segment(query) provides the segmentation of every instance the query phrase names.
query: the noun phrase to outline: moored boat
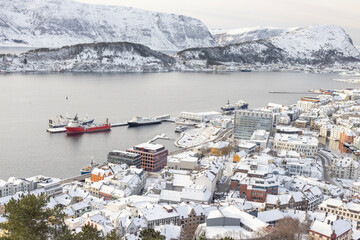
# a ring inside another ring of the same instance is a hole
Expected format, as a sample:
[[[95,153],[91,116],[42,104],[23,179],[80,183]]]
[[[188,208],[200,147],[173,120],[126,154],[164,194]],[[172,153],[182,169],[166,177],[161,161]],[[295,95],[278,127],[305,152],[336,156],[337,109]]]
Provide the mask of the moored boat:
[[[159,124],[161,123],[161,120],[153,118],[146,118],[140,117],[136,117],[130,121],[128,121],[128,126],[131,127],[135,127],[144,125]]]
[[[247,109],[249,104],[246,102],[242,100],[239,100],[236,104],[236,108],[237,110],[242,109]]]
[[[102,131],[106,131],[111,129],[111,125],[112,124],[108,123],[108,119],[106,119],[106,122],[100,125],[94,124],[82,125],[79,121],[76,115],[75,118],[69,122],[68,126],[65,127],[66,129],[67,134],[73,134],[86,133]]]
[[[95,160],[92,160],[90,165],[87,166],[80,170],[81,175],[87,174],[92,172],[91,171],[96,167],[100,165],[99,164],[95,162],[93,161]]]
[[[49,119],[49,127],[52,128],[61,128],[65,127],[69,124],[70,120],[71,120],[75,119],[69,116],[65,116],[60,115],[56,120]],[[87,117],[83,119],[80,119],[79,122],[81,122],[82,125],[86,125],[91,124],[94,122],[94,118],[91,118]]]
[[[226,113],[227,112],[231,112],[235,110],[235,106],[231,105],[229,101],[229,99],[226,105],[221,107],[221,110]]]

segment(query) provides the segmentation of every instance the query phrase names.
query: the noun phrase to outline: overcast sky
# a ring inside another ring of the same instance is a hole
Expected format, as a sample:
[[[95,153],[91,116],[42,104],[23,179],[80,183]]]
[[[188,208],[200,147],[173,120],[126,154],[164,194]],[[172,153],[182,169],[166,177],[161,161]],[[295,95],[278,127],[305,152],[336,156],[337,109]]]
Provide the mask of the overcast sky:
[[[305,26],[319,24],[334,24],[343,27],[352,38],[356,45],[360,45],[360,0],[78,0],[78,1],[98,4],[117,5],[133,7],[154,11],[180,14],[200,19],[209,28],[219,28],[228,29],[244,27],[264,26],[285,27],[290,27]]]

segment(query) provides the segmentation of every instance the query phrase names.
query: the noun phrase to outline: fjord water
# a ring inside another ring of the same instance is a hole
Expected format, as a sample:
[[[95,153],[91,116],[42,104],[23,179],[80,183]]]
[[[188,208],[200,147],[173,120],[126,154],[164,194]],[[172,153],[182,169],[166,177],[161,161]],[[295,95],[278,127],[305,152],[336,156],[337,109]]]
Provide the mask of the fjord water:
[[[285,104],[294,104],[303,94],[272,94],[268,91],[281,91],[306,92],[310,89],[355,87],[352,85],[338,82],[331,80],[339,76],[328,74],[317,74],[266,72],[236,73],[173,73],[109,74],[0,74],[0,179],[6,179],[11,176],[26,177],[39,174],[62,178],[78,175],[80,169],[90,162],[91,156],[99,163],[106,161],[107,152],[115,149],[123,150],[136,144],[144,142],[161,133],[167,134],[172,140],[160,140],[170,151],[175,150],[173,140],[179,135],[174,133],[175,125],[171,123],[135,128],[117,127],[108,132],[103,132],[73,136],[68,136],[64,133],[52,134],[46,132],[49,118],[54,118],[58,115],[68,113],[72,115],[77,113],[81,116],[88,115],[95,118],[95,122],[104,122],[107,117],[110,122],[125,122],[135,116],[156,116],[167,114],[178,116],[181,111],[206,111],[217,110],[229,100],[233,103],[240,99],[247,101],[250,107],[261,107],[270,102]]]

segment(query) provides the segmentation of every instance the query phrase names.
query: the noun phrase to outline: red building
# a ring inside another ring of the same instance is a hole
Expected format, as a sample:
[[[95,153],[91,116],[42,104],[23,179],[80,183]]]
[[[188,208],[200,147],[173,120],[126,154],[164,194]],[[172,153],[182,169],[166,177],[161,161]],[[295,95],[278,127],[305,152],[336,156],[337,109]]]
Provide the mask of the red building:
[[[144,170],[152,172],[156,172],[162,169],[167,163],[168,150],[166,150],[164,146],[159,144],[144,143],[134,146],[134,147],[127,150],[129,152],[140,154],[142,158],[141,161],[141,166]]]
[[[99,168],[96,168],[92,170],[91,175],[91,181],[93,182],[97,182],[103,180],[104,178],[112,175],[112,170],[107,167],[103,167]]]
[[[346,143],[351,144],[353,143],[356,136],[356,135],[353,131],[349,129],[347,129],[343,130],[340,134],[340,138],[339,141],[342,143]]]
[[[277,195],[278,191],[278,183],[274,177],[270,176],[266,173],[257,173],[256,171],[252,171],[252,173],[237,172],[231,179],[230,188],[232,190],[239,191],[240,196],[245,198],[250,201],[261,202],[265,202],[266,200],[267,194]]]

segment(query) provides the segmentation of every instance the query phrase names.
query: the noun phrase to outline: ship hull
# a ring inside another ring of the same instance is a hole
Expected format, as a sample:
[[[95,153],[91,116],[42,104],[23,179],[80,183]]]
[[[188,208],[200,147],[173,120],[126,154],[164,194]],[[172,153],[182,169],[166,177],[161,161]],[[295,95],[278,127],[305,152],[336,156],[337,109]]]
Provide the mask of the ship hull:
[[[62,124],[49,124],[49,127],[52,128],[63,128],[67,126],[68,124],[69,123],[64,124],[66,123]],[[93,123],[95,119],[92,119],[87,121],[81,122],[82,125],[86,125],[91,124]]]
[[[65,127],[66,129],[67,134],[78,134],[87,133],[103,131],[107,131],[111,129],[111,125],[109,124],[107,125],[100,126],[85,128],[87,127]]]
[[[147,125],[159,124],[162,122],[160,121],[152,121],[150,122],[128,122],[128,126],[131,127],[135,127]]]
[[[248,109],[248,104],[243,104],[243,105],[238,108],[240,109]]]

